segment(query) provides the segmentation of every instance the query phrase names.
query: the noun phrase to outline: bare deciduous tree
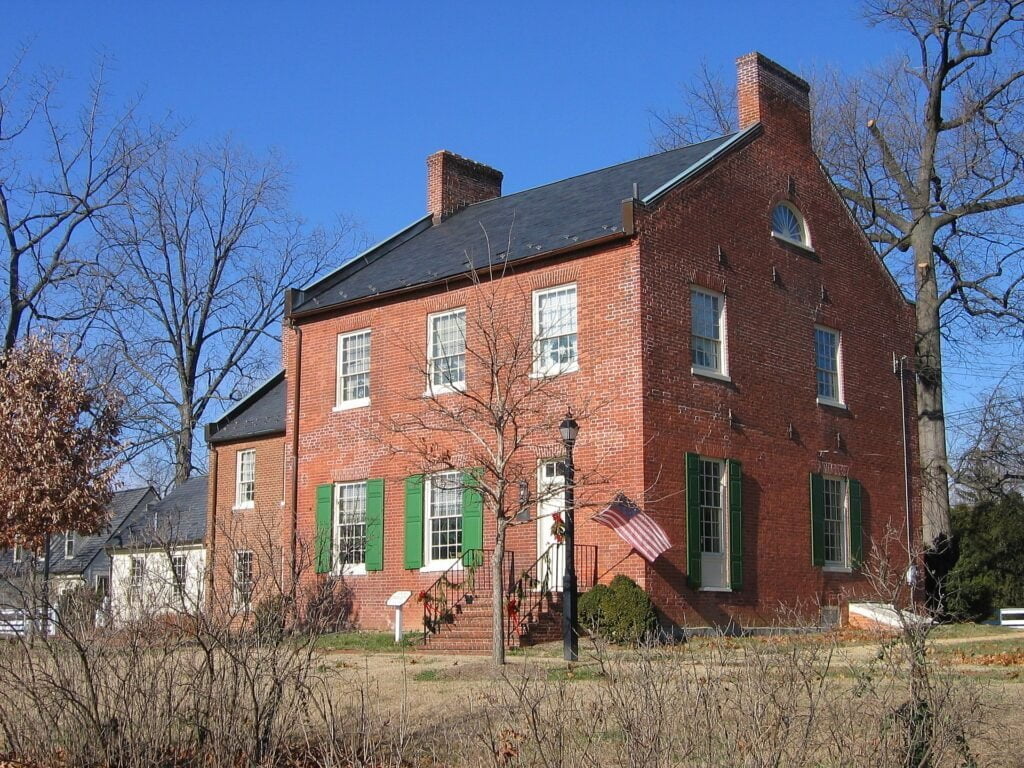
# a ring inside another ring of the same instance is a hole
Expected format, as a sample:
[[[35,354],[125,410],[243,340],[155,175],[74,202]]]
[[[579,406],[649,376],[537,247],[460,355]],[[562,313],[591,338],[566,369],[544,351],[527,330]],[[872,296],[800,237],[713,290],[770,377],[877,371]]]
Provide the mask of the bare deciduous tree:
[[[909,38],[908,51],[858,77],[825,74],[813,90],[816,150],[866,233],[915,300],[918,431],[923,487],[924,535],[928,544],[949,531],[949,464],[943,403],[942,331],[960,331],[973,319],[1017,325],[1023,322],[1024,258],[1020,242],[1024,227],[1019,209],[1024,201],[1024,4],[1020,0],[871,0],[864,5],[868,22],[902,30]],[[658,142],[663,146],[721,131],[725,111],[720,81],[705,69],[682,114],[660,118],[666,133]]]
[[[965,409],[955,421],[956,431],[960,433],[963,449],[956,464],[958,493],[967,500],[974,503],[1001,497],[1011,492],[1019,492],[1024,484],[1024,395],[1005,384],[994,389],[977,408]]]
[[[538,374],[541,367],[557,373],[559,352],[536,345],[528,312],[529,291],[518,289],[515,277],[496,268],[473,273],[472,306],[468,307],[461,328],[434,329],[426,361],[418,348],[408,348],[414,367],[427,385],[422,408],[413,405],[407,413],[392,417],[384,437],[393,451],[412,457],[425,474],[476,468],[480,475],[472,480],[482,499],[485,532],[493,532],[489,579],[492,592],[492,660],[497,666],[505,663],[504,615],[506,586],[504,578],[507,533],[511,527],[528,521],[526,516],[517,520],[517,514],[543,498],[543,494],[561,493],[561,488],[541,489],[531,501],[521,497],[520,488],[536,478],[538,461],[562,454],[558,428],[570,403],[577,418],[585,422],[599,406],[595,397],[568,390],[563,377]],[[593,482],[593,472],[576,472],[576,482],[581,488]]]
[[[25,81],[19,60],[0,82],[0,224],[3,294],[0,298],[2,349],[11,349],[32,319],[61,326],[61,332],[92,315],[96,308],[96,292],[85,289],[85,282],[96,262],[95,248],[82,245],[93,234],[89,226],[124,201],[127,184],[165,140],[161,129],[140,128],[132,107],[111,113],[106,102],[102,66],[92,80],[85,103],[75,112],[60,104],[58,78],[50,76]]]
[[[174,485],[183,482],[196,469],[195,432],[211,404],[250,389],[254,380],[267,373],[264,356],[273,355],[274,330],[283,310],[282,297],[285,288],[311,278],[334,255],[351,231],[350,224],[330,235],[319,229],[310,230],[287,209],[285,173],[274,158],[263,160],[225,143],[203,150],[169,149],[158,154],[131,183],[122,215],[107,222],[104,233],[108,247],[112,298],[101,322],[136,388],[132,394],[134,417],[130,425],[139,447],[167,446]]]
[[[119,398],[115,394],[91,389],[81,362],[57,350],[49,338],[30,336],[0,356],[0,421],[5,427],[4,439],[0,441],[0,509],[4,510],[4,523],[0,528],[0,546],[11,546],[16,543],[37,548],[51,532],[70,529],[88,533],[96,533],[106,521],[107,507],[113,493],[113,481],[118,469]]]

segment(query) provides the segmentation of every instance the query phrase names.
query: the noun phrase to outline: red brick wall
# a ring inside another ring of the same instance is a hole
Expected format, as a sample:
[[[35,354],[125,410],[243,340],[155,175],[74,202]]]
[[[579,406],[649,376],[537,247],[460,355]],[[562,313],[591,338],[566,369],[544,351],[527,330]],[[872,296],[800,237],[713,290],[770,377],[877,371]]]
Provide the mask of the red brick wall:
[[[913,313],[852,220],[807,145],[804,116],[790,107],[768,115],[762,136],[675,191],[639,218],[643,294],[645,483],[650,490],[647,506],[664,525],[675,547],[647,570],[648,588],[660,609],[673,621],[688,624],[773,622],[778,605],[804,603],[808,613],[817,613],[813,602],[836,603],[840,595],[863,593],[867,587],[859,575],[827,573],[811,565],[809,473],[837,473],[823,465],[833,464],[863,484],[864,546],[866,560],[891,527],[905,535],[904,481],[899,379],[892,373],[892,354],[913,354]],[[743,511],[744,585],[737,593],[696,592],[686,586],[685,452],[743,461]],[[694,284],[726,294],[727,335],[730,384],[691,374],[689,290]],[[816,404],[813,335],[815,323],[841,331],[846,410]],[[813,253],[770,237],[772,208],[786,199],[803,213],[810,231]],[[912,386],[908,386],[908,414],[913,412]],[[912,530],[920,530],[916,508]]]
[[[385,480],[384,571],[346,578],[357,594],[357,619],[363,627],[387,627],[394,614],[383,605],[390,593],[403,588],[417,591],[429,587],[439,575],[404,569],[404,479],[424,469],[419,457],[394,453],[401,441],[387,428],[393,414],[426,414],[424,366],[428,313],[466,306],[469,344],[474,344],[474,318],[487,315],[481,304],[493,291],[507,309],[506,330],[521,325],[529,344],[533,290],[575,282],[578,290],[579,371],[558,377],[555,392],[539,401],[537,419],[552,421],[551,433],[523,454],[521,470],[535,482],[537,460],[556,457],[562,452],[556,425],[567,407],[590,414],[582,423],[575,457],[581,473],[589,478],[580,489],[579,542],[601,544],[598,566],[609,579],[612,568],[643,580],[643,564],[614,533],[588,520],[595,507],[620,489],[634,496],[642,492],[643,472],[640,422],[641,408],[639,383],[640,349],[635,337],[640,323],[638,264],[635,243],[578,258],[530,268],[481,287],[469,286],[307,321],[302,326],[302,390],[299,433],[298,530],[307,554],[315,531],[315,489],[318,484],[380,478]],[[337,335],[371,327],[371,405],[363,408],[334,412]],[[518,564],[531,564],[536,557],[536,522],[513,529],[509,540]],[[486,373],[470,354],[467,364],[469,388],[486,387]],[[435,437],[438,450],[449,449],[458,457],[461,441],[457,436],[441,435]],[[419,604],[406,608],[406,626],[419,625]],[[485,517],[484,547],[492,547],[495,525]],[[296,348],[292,342],[287,362],[291,381]],[[290,391],[287,425],[291,430],[294,402]],[[467,455],[465,467],[473,466],[473,459]]]
[[[283,593],[282,566],[285,562],[282,538],[287,517],[284,505],[284,436],[278,435],[259,439],[212,445],[210,460],[211,471],[207,535],[209,550],[211,580],[208,604],[215,611],[230,611],[233,581],[234,551],[245,549],[254,552],[254,605],[263,598]],[[255,482],[255,505],[251,508],[236,508],[236,458],[239,451],[256,449]]]

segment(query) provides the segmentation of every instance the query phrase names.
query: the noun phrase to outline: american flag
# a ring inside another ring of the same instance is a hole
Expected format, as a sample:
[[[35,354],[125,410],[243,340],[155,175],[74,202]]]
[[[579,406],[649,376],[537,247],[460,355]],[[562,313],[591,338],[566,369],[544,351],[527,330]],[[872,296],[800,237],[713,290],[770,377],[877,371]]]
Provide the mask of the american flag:
[[[649,562],[653,562],[665,551],[670,548],[671,544],[663,529],[657,524],[653,518],[643,512],[622,494],[618,494],[606,508],[591,519],[612,529]]]

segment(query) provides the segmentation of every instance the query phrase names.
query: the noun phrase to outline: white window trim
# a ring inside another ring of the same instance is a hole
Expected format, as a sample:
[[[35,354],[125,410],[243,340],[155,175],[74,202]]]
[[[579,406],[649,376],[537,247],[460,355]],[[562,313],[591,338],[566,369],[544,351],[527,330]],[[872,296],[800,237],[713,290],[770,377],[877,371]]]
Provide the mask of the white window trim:
[[[232,578],[232,608],[236,611],[240,610],[247,611],[252,609],[253,605],[253,596],[255,584],[255,558],[252,550],[234,550]],[[238,567],[241,554],[249,554],[250,572],[248,584],[248,600],[243,602],[238,575]]]
[[[466,378],[468,371],[464,363],[464,376],[463,381],[439,385],[433,384],[433,367],[435,359],[432,355],[433,320],[450,315],[463,314],[464,322],[463,352],[464,362],[469,362],[466,353],[465,323],[466,307],[459,307],[434,313],[428,315],[426,327],[427,377],[426,387],[423,396],[428,397],[466,391]]]
[[[850,546],[851,546],[850,513],[850,483],[848,477],[829,475],[822,475],[823,481],[838,481],[842,483],[841,525],[843,540],[842,544],[843,554],[843,561],[830,561],[825,559],[822,567],[824,571],[835,573],[853,573]],[[825,556],[823,543],[822,557]]]
[[[700,285],[692,284],[690,288],[691,304],[691,325],[690,332],[691,354],[691,374],[728,382],[732,381],[729,369],[729,363],[728,324],[727,319],[728,315],[726,295],[722,293],[708,289]],[[701,293],[718,299],[721,307],[719,316],[720,352],[720,369],[711,368],[692,364],[693,324],[693,317],[694,307],[692,298],[694,293]]]
[[[334,521],[332,533],[332,570],[335,575],[352,576],[367,574],[365,559],[360,563],[346,563],[342,565],[340,561],[339,518],[338,504],[341,497],[339,490],[342,486],[364,485],[364,540],[365,538],[365,487],[368,482],[364,481],[340,482],[334,484],[333,497],[333,509]]]
[[[15,543],[12,549],[12,564],[22,564],[24,557],[24,552],[23,548],[21,544]]]
[[[817,341],[816,337],[819,330],[833,334],[836,339],[836,387],[839,395],[838,399],[816,395],[816,404],[838,408],[847,409],[846,402],[843,357],[843,335],[841,331],[824,325],[816,324],[814,327],[815,335],[813,347],[814,351],[814,376],[815,388],[817,392]]]
[[[530,378],[548,378],[579,371],[580,347],[579,320],[579,288],[577,282],[573,282],[534,290],[532,294],[532,324],[533,364]],[[551,366],[546,368],[540,367],[541,359],[538,334],[540,297],[549,293],[554,293],[571,287],[575,289],[576,309],[576,354],[574,360],[566,365]]]
[[[771,237],[783,242],[797,247],[814,254],[808,226],[804,216],[793,204],[787,201],[781,201],[772,207],[770,216],[773,220],[776,207],[782,206],[788,209],[794,214],[802,232],[804,240],[803,242],[793,239],[779,232],[774,229],[774,221],[771,221]]]
[[[348,400],[343,400],[343,393],[342,378],[343,346],[344,340],[365,334],[369,336],[368,347],[368,353],[371,357],[367,364],[367,374],[369,378],[372,359],[372,333],[369,327],[353,331],[339,334],[337,339],[335,381],[336,387],[335,405],[332,410],[336,412],[345,411],[355,408],[366,407],[370,405],[370,396]]]
[[[430,556],[431,546],[430,528],[431,490],[434,476],[441,474],[446,474],[446,472],[440,472],[428,475],[424,478],[423,511],[424,546],[423,557],[423,565],[419,570],[424,573],[442,572],[452,568],[457,571],[462,569],[461,557],[445,559],[432,560]],[[460,515],[462,513],[460,498]]]
[[[233,510],[240,510],[253,509],[255,506],[256,466],[256,448],[249,448],[236,451],[236,492]],[[251,455],[252,457],[252,473],[253,499],[244,501],[242,499],[242,475],[243,455]]]
[[[171,582],[172,595],[174,599],[183,601],[187,596],[187,590],[189,559],[186,553],[182,552],[174,552],[170,555],[171,577]],[[180,560],[182,563],[182,574],[179,582],[175,567],[175,562]]]
[[[127,593],[129,601],[135,601],[141,598],[145,586],[146,574],[146,559],[144,555],[130,555],[127,582]],[[137,566],[138,581],[135,580],[136,566]]]
[[[65,533],[64,546],[64,559],[71,560],[75,558],[76,554],[76,544],[77,546],[76,536],[74,531],[68,531]]]
[[[723,556],[725,563],[727,580],[731,582],[731,544],[730,535],[729,464],[728,460],[700,454],[698,461],[714,462],[720,465],[720,475],[719,479],[721,507],[720,512],[720,519],[721,529],[720,534],[723,544]],[[728,593],[733,591],[731,585],[722,587],[702,586],[698,588],[698,592],[715,592]]]

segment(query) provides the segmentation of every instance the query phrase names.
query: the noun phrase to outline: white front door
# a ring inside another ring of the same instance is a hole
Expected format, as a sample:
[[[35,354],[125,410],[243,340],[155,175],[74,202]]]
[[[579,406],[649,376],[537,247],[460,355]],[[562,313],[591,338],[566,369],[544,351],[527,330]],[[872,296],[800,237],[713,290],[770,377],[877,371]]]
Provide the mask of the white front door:
[[[728,542],[725,509],[725,463],[718,460],[700,458],[700,512],[701,580],[701,587],[709,589],[727,589],[729,585],[728,560]]]
[[[538,590],[561,591],[564,566],[564,544],[558,542],[552,529],[555,523],[555,514],[564,515],[564,478],[558,473],[557,461],[542,462],[538,470],[537,517],[537,558],[548,555],[538,566]]]

